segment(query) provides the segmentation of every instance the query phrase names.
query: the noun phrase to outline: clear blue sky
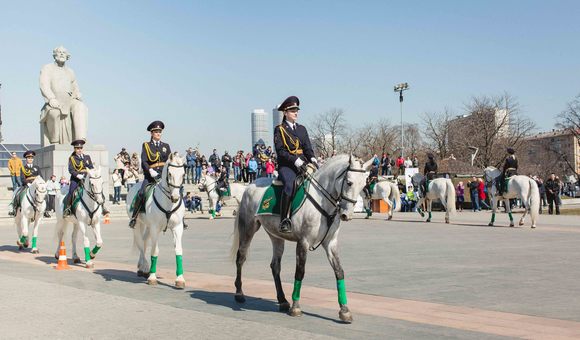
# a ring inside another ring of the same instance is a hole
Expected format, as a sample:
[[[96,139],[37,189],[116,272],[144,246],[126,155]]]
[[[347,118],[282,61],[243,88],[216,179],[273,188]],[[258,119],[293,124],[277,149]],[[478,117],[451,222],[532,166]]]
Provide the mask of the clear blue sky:
[[[92,144],[104,144],[114,153],[122,146],[135,151],[148,136],[145,128],[152,120],[161,119],[167,124],[164,139],[178,151],[199,144],[202,151],[248,149],[250,145],[250,111],[256,108],[270,109],[289,95],[297,95],[302,99],[301,121],[306,124],[311,116],[335,107],[344,109],[351,125],[362,125],[385,117],[397,124],[399,120],[398,101],[391,88],[395,83],[407,81],[411,86],[405,101],[406,122],[417,122],[420,113],[449,107],[460,113],[463,105],[471,96],[509,92],[518,98],[525,113],[543,129],[552,129],[555,117],[580,90],[580,1],[208,1],[198,2],[182,1],[2,1],[0,5],[0,80],[2,84],[3,131],[5,142],[39,142],[38,116],[43,101],[38,88],[39,71],[42,65],[52,62],[51,50],[62,43],[72,55],[68,65],[74,69],[90,112],[89,139]]]

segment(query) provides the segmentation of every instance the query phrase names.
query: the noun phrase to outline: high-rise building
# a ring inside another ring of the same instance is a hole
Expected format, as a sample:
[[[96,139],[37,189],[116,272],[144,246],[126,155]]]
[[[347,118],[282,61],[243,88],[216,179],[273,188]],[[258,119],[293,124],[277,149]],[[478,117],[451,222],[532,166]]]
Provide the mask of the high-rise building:
[[[268,115],[264,109],[256,109],[252,111],[251,119],[252,127],[252,148],[255,144],[259,144],[270,145],[266,143],[271,140],[271,136],[268,130]]]
[[[272,131],[274,131],[276,127],[282,123],[283,117],[284,116],[283,112],[279,111],[278,111],[277,107],[274,107],[272,110],[272,127],[273,127]],[[272,139],[273,142],[273,133],[271,137]]]

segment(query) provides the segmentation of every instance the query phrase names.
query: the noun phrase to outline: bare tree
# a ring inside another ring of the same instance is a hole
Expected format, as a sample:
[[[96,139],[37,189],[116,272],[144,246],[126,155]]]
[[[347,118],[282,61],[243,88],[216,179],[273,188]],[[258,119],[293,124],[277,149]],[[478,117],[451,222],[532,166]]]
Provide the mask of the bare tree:
[[[344,112],[342,109],[334,108],[326,112],[318,115],[317,115],[312,123],[312,140],[315,148],[319,154],[325,157],[328,157],[338,150],[340,139],[345,136],[346,126],[346,121],[344,117]]]
[[[478,157],[474,160],[479,167],[493,166],[498,167],[502,164],[506,154],[505,149],[510,146],[517,151],[521,150],[525,139],[535,128],[535,124],[529,119],[521,114],[520,106],[516,99],[506,92],[498,96],[487,96],[473,97],[465,106],[466,115],[450,122],[449,146],[452,152],[457,155],[464,155],[465,161],[470,152],[469,147],[477,147],[479,150]]]
[[[574,136],[574,139],[580,148],[580,94],[578,94],[573,100],[567,103],[567,107],[558,117],[559,120],[556,126],[567,131]],[[575,166],[570,162],[574,162],[574,160],[569,160],[566,155],[561,155],[563,159],[566,163],[570,170],[575,174],[578,181],[580,181],[580,174],[576,170]]]
[[[453,116],[450,109],[446,108],[442,112],[426,113],[421,116],[423,123],[423,131],[426,138],[427,147],[431,149],[437,153],[441,159],[446,158],[450,155],[449,140],[449,135],[450,123]]]

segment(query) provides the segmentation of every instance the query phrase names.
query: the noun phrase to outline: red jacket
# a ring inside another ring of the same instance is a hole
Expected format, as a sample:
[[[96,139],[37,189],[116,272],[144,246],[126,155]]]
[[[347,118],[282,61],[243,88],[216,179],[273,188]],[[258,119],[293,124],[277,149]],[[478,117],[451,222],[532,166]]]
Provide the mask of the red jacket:
[[[478,190],[479,198],[480,200],[484,200],[486,199],[486,195],[484,189],[484,184],[483,182],[479,182]]]

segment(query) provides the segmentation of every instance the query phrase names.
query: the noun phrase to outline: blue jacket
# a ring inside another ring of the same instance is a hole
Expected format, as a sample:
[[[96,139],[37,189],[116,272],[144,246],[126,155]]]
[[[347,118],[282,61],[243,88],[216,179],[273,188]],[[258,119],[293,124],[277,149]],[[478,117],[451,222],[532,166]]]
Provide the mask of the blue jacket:
[[[190,168],[194,167],[196,163],[196,158],[197,160],[195,153],[191,153],[186,155],[187,167],[191,167]]]
[[[249,172],[257,172],[258,166],[258,164],[256,160],[250,160],[248,163]]]

